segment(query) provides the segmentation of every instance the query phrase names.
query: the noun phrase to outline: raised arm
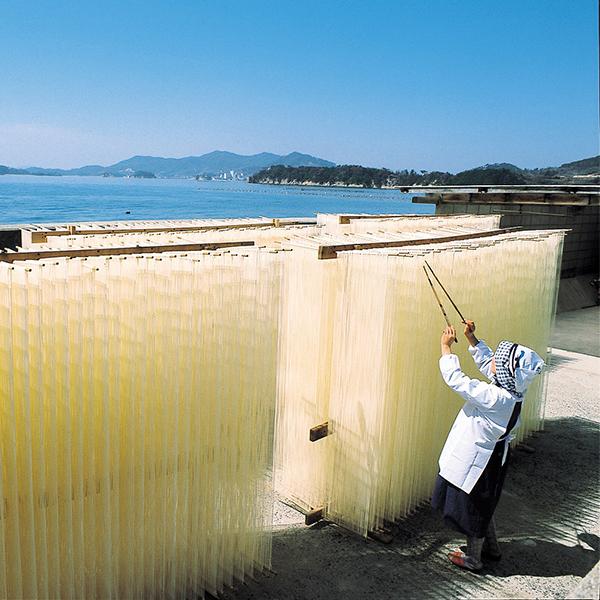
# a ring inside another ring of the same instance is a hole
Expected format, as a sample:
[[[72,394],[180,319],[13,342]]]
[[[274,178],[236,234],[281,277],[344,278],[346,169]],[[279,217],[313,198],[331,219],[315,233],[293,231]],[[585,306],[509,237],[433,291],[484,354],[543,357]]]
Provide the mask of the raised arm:
[[[445,383],[461,396],[466,401],[476,405],[481,409],[489,409],[493,407],[498,398],[498,393],[495,387],[489,384],[476,379],[472,379],[463,373],[460,364],[458,357],[452,353],[452,346],[455,336],[455,332],[454,327],[450,326],[444,329],[441,338],[441,349],[442,355],[439,362],[440,370]]]
[[[474,321],[468,320],[465,322],[464,334],[468,341],[471,347],[475,347],[480,342],[477,338],[474,333],[476,328]]]
[[[494,355],[491,349],[487,346],[483,340],[478,340],[474,333],[476,328],[475,323],[467,319],[464,330],[464,334],[469,343],[469,351],[473,358],[480,372],[489,379],[492,379],[493,373],[491,364]]]

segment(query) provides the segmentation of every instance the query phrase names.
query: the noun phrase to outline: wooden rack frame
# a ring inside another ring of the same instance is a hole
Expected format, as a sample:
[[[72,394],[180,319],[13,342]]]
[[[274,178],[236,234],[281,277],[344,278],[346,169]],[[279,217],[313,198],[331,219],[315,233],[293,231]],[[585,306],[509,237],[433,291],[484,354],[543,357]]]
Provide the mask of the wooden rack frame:
[[[51,237],[56,237],[78,235],[103,235],[134,233],[165,233],[213,231],[236,229],[253,229],[271,227],[279,227],[283,225],[305,225],[310,224],[305,221],[274,218],[261,222],[257,221],[245,223],[241,223],[206,225],[178,225],[151,227],[153,226],[123,227],[79,227],[75,225],[64,225],[65,229],[45,230],[30,230],[32,243],[45,243]]]
[[[318,251],[318,259],[336,259],[339,252],[359,250],[365,250],[383,248],[398,248],[412,246],[426,245],[490,237],[514,232],[522,230],[521,226],[487,231],[481,231],[474,233],[454,235],[450,236],[404,240],[353,243],[347,244],[339,244],[319,246]]]
[[[17,261],[49,259],[63,257],[73,258],[84,257],[143,254],[153,253],[206,251],[228,248],[254,246],[254,241],[229,241],[225,242],[195,243],[125,247],[76,248],[68,248],[57,250],[6,252],[0,253],[0,261],[11,263]]]

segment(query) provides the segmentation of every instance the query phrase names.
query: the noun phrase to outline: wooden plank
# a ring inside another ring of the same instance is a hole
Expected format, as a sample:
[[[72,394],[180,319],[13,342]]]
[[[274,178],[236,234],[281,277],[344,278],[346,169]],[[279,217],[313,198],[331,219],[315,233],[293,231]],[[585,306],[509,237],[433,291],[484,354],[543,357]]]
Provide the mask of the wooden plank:
[[[483,238],[505,234],[522,230],[521,226],[487,231],[483,231],[467,234],[463,234],[433,238],[423,238],[411,240],[374,242],[369,242],[350,244],[341,244],[320,246],[318,249],[318,259],[336,259],[338,252],[358,250],[364,250],[382,248],[398,248],[403,247],[434,244],[457,241]]]
[[[327,421],[317,426],[311,428],[309,436],[311,442],[317,441],[329,435],[330,433]]]
[[[111,228],[94,228],[80,229],[73,225],[67,225],[66,229],[43,231],[31,231],[31,237],[32,243],[45,243],[49,237],[54,237],[76,235],[105,235],[131,233],[157,233],[174,232],[215,231],[233,229],[253,228],[274,226],[274,220],[243,224],[211,225],[170,226],[154,227]]]
[[[199,225],[148,227],[116,228],[78,228],[74,225],[67,225],[66,229],[42,231],[31,231],[32,243],[45,243],[49,237],[76,235],[105,235],[131,233],[154,233],[215,231],[235,229],[254,229],[264,227],[279,227],[289,225],[308,225],[312,224],[309,220],[280,218],[282,219],[271,219],[261,222],[257,222],[211,225]]]
[[[80,257],[106,256],[174,252],[188,252],[208,250],[214,250],[222,248],[254,246],[254,241],[231,241],[227,242],[216,242],[192,244],[176,244],[149,246],[121,247],[111,247],[76,249],[45,250],[41,251],[4,252],[0,253],[0,261],[12,263],[16,261],[31,260],[39,260],[63,257],[75,258]]]
[[[311,525],[323,519],[324,507],[319,507],[321,508],[314,509],[306,513],[305,518],[305,525]]]
[[[367,534],[368,537],[374,540],[387,545],[393,542],[394,538],[392,532],[386,529],[381,528],[376,530],[370,531]]]

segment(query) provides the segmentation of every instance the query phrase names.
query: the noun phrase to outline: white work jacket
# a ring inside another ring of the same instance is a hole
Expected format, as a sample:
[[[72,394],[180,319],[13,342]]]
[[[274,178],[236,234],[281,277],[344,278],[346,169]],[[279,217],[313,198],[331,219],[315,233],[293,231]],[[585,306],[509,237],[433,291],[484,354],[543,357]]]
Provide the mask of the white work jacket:
[[[497,442],[505,435],[508,423],[516,403],[523,400],[500,386],[470,378],[462,372],[458,357],[453,354],[441,356],[439,363],[444,382],[466,400],[451,429],[439,459],[440,475],[445,479],[467,493],[471,492],[486,466]],[[469,347],[469,351],[481,372],[491,379],[491,361],[493,354],[491,350],[482,340],[474,347]],[[505,456],[509,441],[514,436],[510,435],[506,441]],[[513,430],[519,425],[518,420]]]

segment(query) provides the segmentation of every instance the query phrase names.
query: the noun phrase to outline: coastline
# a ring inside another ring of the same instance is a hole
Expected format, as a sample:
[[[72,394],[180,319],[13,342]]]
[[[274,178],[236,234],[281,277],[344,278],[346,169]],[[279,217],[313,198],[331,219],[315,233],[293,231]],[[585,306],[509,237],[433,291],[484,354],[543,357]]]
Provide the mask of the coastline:
[[[388,186],[386,185],[378,187],[370,186],[365,186],[357,184],[351,184],[337,183],[333,184],[327,183],[319,183],[312,181],[283,181],[263,180],[258,182],[248,181],[249,185],[262,185],[285,186],[310,187],[321,188],[345,188],[371,190],[401,190],[406,188],[408,186]]]

